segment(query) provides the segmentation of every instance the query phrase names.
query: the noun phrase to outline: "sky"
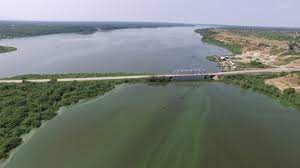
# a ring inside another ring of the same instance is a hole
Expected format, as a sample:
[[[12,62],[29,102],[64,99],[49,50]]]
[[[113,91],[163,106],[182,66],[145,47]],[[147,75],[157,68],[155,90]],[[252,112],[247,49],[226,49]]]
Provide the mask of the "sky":
[[[300,27],[300,0],[0,0],[1,9],[0,12],[0,20],[23,20],[56,21],[139,21],[168,22],[210,24],[219,24],[265,26],[290,27]]]

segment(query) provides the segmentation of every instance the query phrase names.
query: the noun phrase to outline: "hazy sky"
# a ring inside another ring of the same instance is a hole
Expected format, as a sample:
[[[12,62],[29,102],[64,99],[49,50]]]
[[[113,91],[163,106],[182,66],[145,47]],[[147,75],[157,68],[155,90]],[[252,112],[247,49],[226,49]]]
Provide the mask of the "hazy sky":
[[[201,23],[230,24],[269,26],[295,26],[300,27],[300,0],[0,0],[1,9],[0,12],[0,20],[50,20],[71,21],[73,20],[82,21],[147,21]]]

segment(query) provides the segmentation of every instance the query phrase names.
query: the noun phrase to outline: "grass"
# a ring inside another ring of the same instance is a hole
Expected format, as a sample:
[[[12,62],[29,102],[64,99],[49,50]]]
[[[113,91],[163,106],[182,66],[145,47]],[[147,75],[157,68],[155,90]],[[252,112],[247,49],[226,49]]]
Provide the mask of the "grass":
[[[271,49],[270,54],[273,55],[277,55],[282,53],[286,51],[285,50],[277,47],[275,46],[274,45]]]
[[[290,55],[295,56],[300,56],[300,52],[291,51],[287,51],[289,52],[286,52],[280,55],[281,56],[286,56]]]
[[[225,76],[222,81],[228,84],[233,84],[238,85],[245,89],[250,89],[264,94],[276,99],[280,100],[280,102],[287,105],[291,105],[297,108],[298,109],[300,109],[300,94],[295,91],[295,89],[291,88],[285,89],[284,91],[280,91],[277,87],[265,84],[265,80],[280,77],[287,75],[286,73],[282,73],[278,74],[274,74],[254,75],[239,75]]]
[[[232,43],[220,41],[214,38],[214,34],[215,35],[219,33],[213,31],[210,29],[197,29],[199,30],[195,30],[195,32],[201,34],[203,36],[202,41],[207,43],[222,47],[227,49],[233,53],[234,55],[241,54],[243,50],[243,46],[237,43]]]
[[[7,79],[21,80],[32,79],[51,79],[68,78],[82,78],[95,77],[99,77],[116,76],[126,76],[143,75],[149,75],[152,73],[124,73],[118,72],[116,73],[75,73],[57,74],[36,74],[20,75],[8,78],[4,78]]]
[[[296,42],[300,43],[300,36],[297,36],[295,39]]]
[[[0,46],[0,53],[10,52],[15,51],[18,49],[14,47],[3,46]]]
[[[215,62],[217,61],[217,57],[215,56],[207,56],[206,59],[210,61]]]
[[[289,58],[282,59],[275,65],[280,65],[278,66],[282,65],[286,65],[296,60],[300,59],[300,57],[287,57]]]
[[[269,40],[286,41],[292,41],[297,40],[297,36],[296,39],[294,36],[296,32],[300,32],[300,30],[286,30],[279,28],[255,28],[253,27],[249,28],[243,27],[241,28],[226,28],[231,32],[236,35],[248,37],[253,36],[259,38],[264,38]],[[299,36],[298,37],[299,39]]]
[[[248,63],[243,63],[239,62],[238,65],[239,68],[269,68],[270,66],[264,64],[256,60],[257,61],[252,61]]]

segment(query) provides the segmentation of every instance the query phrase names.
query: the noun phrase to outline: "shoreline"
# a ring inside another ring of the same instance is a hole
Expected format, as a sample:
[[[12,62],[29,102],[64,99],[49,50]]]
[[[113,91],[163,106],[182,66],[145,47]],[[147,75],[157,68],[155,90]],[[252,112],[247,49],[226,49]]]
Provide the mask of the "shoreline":
[[[102,32],[118,30],[135,29],[154,28],[161,28],[182,27],[190,27],[195,26],[195,24],[181,23],[156,22],[130,22],[126,21],[122,22],[118,22],[110,21],[112,22],[98,21],[64,21],[59,24],[54,21],[38,21],[33,23],[29,21],[0,21],[6,29],[2,34],[2,36],[0,36],[0,40],[6,40],[18,38],[22,38],[42,36],[46,35],[65,34],[73,34],[88,35],[93,34],[97,32]],[[19,23],[13,23],[16,22],[23,22],[28,24],[26,25],[19,25]],[[25,30],[29,25],[32,31],[29,32]],[[16,24],[15,29],[11,29],[11,24]],[[49,28],[45,23],[53,25]],[[76,23],[73,25],[67,25],[70,23]],[[40,31],[39,29],[43,28],[46,30]]]
[[[82,99],[78,101],[78,103],[73,104],[66,106],[61,107],[56,113],[57,115],[53,118],[49,120],[43,121],[42,125],[38,128],[33,129],[28,133],[21,136],[23,141],[21,145],[14,149],[9,153],[9,157],[6,159],[2,159],[0,162],[0,168],[6,168],[6,167],[10,162],[18,151],[19,150],[21,150],[24,145],[26,145],[31,138],[42,128],[46,126],[51,120],[57,117],[60,117],[67,109],[77,107],[75,106],[81,105],[87,103],[91,103],[100,99],[102,99],[108,95],[109,95],[114,92],[120,88],[125,86],[129,84],[126,83],[121,84],[115,85],[114,89],[111,90],[107,92],[102,95],[98,95],[98,96],[92,98]],[[232,83],[225,80],[221,80],[219,81],[214,81],[217,82],[221,82],[225,84],[232,84],[236,86],[240,86],[243,89],[250,90],[254,92],[257,92],[257,90],[255,90],[252,88],[246,88],[236,83]],[[269,96],[275,100],[280,101],[278,102],[282,103],[281,99],[276,98],[265,93],[266,92],[261,92],[259,90],[258,93]],[[294,107],[291,103],[289,106]],[[128,83],[131,84],[136,84],[134,83]],[[243,75],[241,76],[245,76],[247,75]]]
[[[32,137],[42,128],[47,126],[51,120],[61,116],[65,111],[71,108],[73,108],[79,105],[87,104],[92,103],[99,100],[104,98],[112,93],[116,90],[121,88],[128,84],[125,83],[117,85],[116,84],[115,88],[107,92],[102,95],[98,95],[97,97],[92,98],[88,98],[79,100],[79,102],[75,104],[73,104],[66,106],[61,107],[56,113],[57,115],[53,118],[52,119],[43,121],[41,126],[37,128],[32,129],[29,133],[24,134],[21,136],[22,140],[22,144],[10,151],[9,156],[8,158],[4,159],[0,159],[0,168],[6,168],[6,167],[10,162],[18,151],[22,149],[23,146],[27,144]]]
[[[17,48],[9,46],[1,46],[0,44],[0,54],[5,53],[16,51],[17,51]]]
[[[224,76],[220,81],[226,84],[230,84],[235,85],[247,90],[251,90],[268,96],[275,100],[279,101],[281,104],[286,105],[293,107],[299,111],[300,111],[300,106],[297,102],[297,97],[300,98],[300,94],[299,90],[300,86],[299,84],[295,87],[286,88],[284,89],[280,89],[280,86],[272,85],[268,84],[267,80],[273,80],[278,78],[282,78],[289,75],[295,73],[293,72],[289,72],[287,73],[283,73],[273,74],[255,75],[253,78],[246,74],[242,75],[238,75]],[[203,36],[202,41],[209,44],[218,46],[229,50],[231,49],[225,46],[223,41],[218,41],[211,36],[211,34],[207,34],[207,32],[201,33],[200,29],[194,31]],[[224,60],[228,60],[230,66],[230,63],[232,67],[236,65],[230,61],[226,56],[221,56],[215,55],[213,56],[207,56],[207,60],[217,63],[223,71],[228,71],[224,65]],[[254,69],[264,69],[267,67],[259,68],[255,61],[255,65],[251,65],[254,62],[250,61],[252,62],[244,65],[246,66],[242,69],[250,69],[254,67]],[[232,53],[231,57],[235,57],[239,53]],[[257,86],[257,82],[261,82],[261,86]],[[300,73],[295,72],[298,75],[299,77]],[[240,47],[244,48],[247,46],[242,46]],[[233,80],[229,78],[237,78]],[[208,32],[211,29],[207,29]],[[232,69],[236,71],[236,68]],[[258,65],[263,65],[262,63]],[[263,78],[262,80],[259,78]]]
[[[48,92],[52,89],[56,89],[60,90],[64,88],[63,94],[59,96],[54,92],[46,97],[49,98],[39,106],[33,107],[28,111],[35,111],[44,106],[47,105],[48,109],[42,110],[45,113],[41,113],[41,110],[34,113],[30,113],[31,114],[39,115],[40,117],[36,118],[28,117],[24,119],[31,119],[30,125],[24,126],[22,134],[18,134],[14,136],[7,136],[7,138],[2,138],[1,159],[0,163],[3,164],[4,160],[10,157],[11,151],[17,148],[24,143],[23,140],[24,140],[23,136],[29,133],[33,130],[42,126],[44,122],[46,122],[56,117],[59,113],[61,108],[75,105],[79,103],[85,102],[85,100],[90,100],[97,97],[102,96],[111,91],[115,89],[120,85],[128,83],[134,83],[140,80],[121,80],[117,81],[99,81],[64,83],[48,83],[40,84],[26,83],[21,85],[17,84],[9,85],[7,89],[3,93],[10,92],[8,91],[15,90],[20,91],[20,94],[30,91],[34,95],[27,97],[30,101],[25,104],[25,107],[29,108],[32,104],[40,102],[35,100],[32,96],[40,94],[40,92],[44,92],[39,89],[45,89],[44,91],[48,91]],[[13,146],[6,146],[14,139],[20,139],[20,144]],[[6,108],[15,108],[18,110],[20,108],[13,104]],[[56,95],[57,99],[54,104],[51,104]],[[16,129],[20,129],[21,125],[20,124],[13,128]],[[13,96],[6,101],[14,101]],[[31,89],[30,90],[31,86],[35,86],[35,89]],[[8,129],[6,131],[10,133],[11,129]],[[46,96],[41,95],[41,99]],[[24,112],[26,115],[30,112]],[[24,87],[23,91],[19,90]],[[7,120],[3,120],[4,123]]]
[[[16,148],[12,149],[8,155],[9,157],[5,159],[0,159],[0,168],[5,168],[10,162],[12,158],[13,160],[14,155],[25,145],[26,145],[31,138],[42,128],[46,126],[48,123],[49,122],[53,119],[60,116],[66,108],[75,106],[76,104],[72,105],[66,106],[60,108],[56,113],[57,115],[53,118],[49,120],[43,121],[41,126],[37,128],[32,129],[29,133],[24,134],[21,136],[22,140],[22,143]],[[81,102],[77,103],[80,104]]]
[[[115,88],[117,89],[115,89],[110,92],[109,92],[106,94],[102,96],[101,95],[102,99],[105,95],[110,94],[116,91],[120,85],[119,85]],[[96,98],[92,100],[91,99],[92,102],[100,99],[97,98],[99,97]],[[71,107],[76,107],[76,105],[75,105]],[[0,165],[1,168],[5,168],[6,167],[1,167]],[[85,102],[80,102],[83,103],[87,103]],[[62,111],[62,113],[64,112],[66,111]],[[36,132],[34,133],[38,133],[40,132]],[[68,111],[71,112],[73,111]],[[222,83],[223,83],[223,82],[222,81]],[[251,90],[251,92],[252,92],[252,91]],[[77,105],[78,105],[78,104],[77,103]],[[30,139],[29,138],[29,140],[30,140]],[[24,142],[24,144],[25,144],[25,143]],[[19,150],[20,150],[20,149],[19,148]],[[9,163],[8,162],[8,164],[9,164]],[[90,101],[89,101],[89,102],[90,102]]]
[[[296,41],[296,38],[287,32],[276,31],[272,29],[268,30],[250,29],[233,28],[219,27],[221,28],[216,28],[198,29],[194,31],[202,36],[202,42],[213,45],[221,47],[231,51],[232,55],[217,55],[221,58],[218,62],[223,65],[225,70],[242,70],[259,68],[282,67],[291,67],[296,68],[300,66],[300,62],[293,64],[291,63],[296,61],[296,60],[300,61],[300,40]],[[285,37],[285,39],[278,39],[279,35],[281,37]],[[228,59],[224,59],[224,57],[228,57]],[[290,42],[294,40],[294,42]]]
[[[0,167],[3,168],[5,167],[14,156],[16,152],[22,148],[35,134],[39,129],[44,127],[52,118],[51,119],[43,121],[42,122],[41,126],[37,128],[35,128],[31,130],[27,133],[19,137],[23,138],[22,139],[22,144],[20,145],[16,148],[12,149],[10,153],[8,153],[9,157],[2,162],[2,160],[0,160]],[[99,97],[102,98],[106,95],[112,92],[120,86],[125,85],[124,83],[122,84],[123,83],[115,85],[114,84],[114,88],[108,91],[101,95],[100,94],[94,97],[89,98],[81,99],[76,103],[66,106],[64,106],[60,107],[58,111],[54,112],[57,114],[57,117],[61,115],[63,112],[63,110],[69,107],[73,107],[80,104],[85,103],[85,101],[91,100],[93,99],[98,100]],[[71,81],[76,81],[74,80],[76,79],[73,78],[69,79],[61,80],[62,82]],[[86,80],[85,80],[82,78],[80,78],[84,81],[89,81],[94,79],[92,78],[86,78]],[[111,78],[107,77],[107,80],[110,80],[114,78]],[[139,76],[139,78],[141,77],[145,78],[145,76]],[[222,80],[221,81],[225,83],[227,83]],[[239,84],[235,84],[233,85],[237,85]],[[38,80],[37,80],[38,82],[40,81]],[[49,81],[45,81],[48,82],[50,82]],[[55,115],[54,119],[56,117]],[[50,80],[51,82],[51,79],[49,79]],[[149,77],[148,75],[147,77]],[[44,82],[43,80],[42,82]],[[240,84],[239,86],[241,86]],[[234,77],[234,74],[233,75]],[[129,82],[130,84],[130,81]]]
[[[251,91],[260,93],[270,97],[278,101],[283,105],[288,106],[290,106],[296,109],[300,112],[300,104],[298,103],[300,98],[300,92],[297,92],[295,88],[289,88],[282,90],[280,90],[277,86],[273,85],[270,85],[266,83],[267,80],[279,78],[290,74],[291,73],[286,74],[286,73],[281,74],[279,73],[280,74],[250,75],[236,75],[228,76],[224,77],[221,81],[227,84],[235,85],[241,87],[242,89],[251,90]],[[300,73],[296,73],[299,75]]]

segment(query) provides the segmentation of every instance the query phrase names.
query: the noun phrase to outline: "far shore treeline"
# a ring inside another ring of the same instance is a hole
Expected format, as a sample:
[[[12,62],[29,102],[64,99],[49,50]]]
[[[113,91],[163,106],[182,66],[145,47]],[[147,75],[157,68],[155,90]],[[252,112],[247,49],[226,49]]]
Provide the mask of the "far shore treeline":
[[[24,37],[44,35],[50,34],[65,33],[73,33],[88,34],[96,32],[97,30],[101,30],[105,31],[118,29],[141,28],[155,28],[162,27],[185,26],[191,26],[191,24],[171,23],[165,23],[143,22],[62,22],[30,21],[0,21],[0,39],[6,39],[20,37]]]
[[[22,75],[6,79],[14,79],[25,80],[21,84],[5,83],[0,83],[0,159],[6,159],[11,151],[22,143],[21,135],[28,133],[33,129],[41,126],[42,122],[52,119],[56,115],[59,108],[77,103],[83,99],[87,99],[102,95],[114,89],[116,85],[127,83],[144,82],[159,82],[166,83],[173,80],[170,78],[158,78],[152,77],[148,79],[134,80],[99,81],[79,82],[57,82],[56,79],[61,78],[95,77],[114,76],[139,75],[146,75],[143,73],[73,73],[69,74],[48,74],[42,75],[36,74]],[[106,22],[85,22],[87,26],[82,26],[82,23],[72,22],[0,22],[0,39],[41,35],[45,34],[64,33],[93,33],[99,29],[106,30],[129,28],[158,27],[171,26],[185,26],[182,24],[149,23]],[[220,81],[230,84],[238,85],[246,89],[251,89],[280,100],[283,103],[296,107],[300,110],[300,94],[291,88],[281,91],[274,86],[267,85],[264,81],[268,79],[286,75],[285,72],[281,74],[251,75],[238,75],[226,76]],[[232,53],[237,54],[243,50],[243,46],[235,43],[223,43],[212,38],[212,33],[207,29],[195,31],[203,35],[203,41],[229,49]],[[47,83],[34,83],[26,82],[25,79],[53,79]],[[262,66],[256,62],[252,62],[253,66]],[[5,50],[13,50],[13,48],[6,47]]]
[[[191,24],[171,23],[134,22],[53,22],[47,21],[49,22],[43,21],[0,21],[0,39],[9,39],[23,37],[27,37],[45,35],[65,33],[91,34],[99,30],[106,31],[118,29],[141,28],[153,28],[162,27],[185,26],[191,26]],[[0,54],[2,53],[9,52],[17,50],[17,48],[10,46],[1,46],[1,40],[0,43]]]

